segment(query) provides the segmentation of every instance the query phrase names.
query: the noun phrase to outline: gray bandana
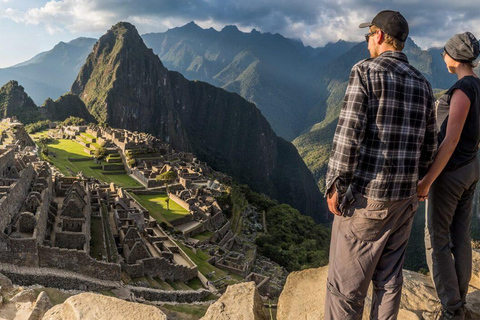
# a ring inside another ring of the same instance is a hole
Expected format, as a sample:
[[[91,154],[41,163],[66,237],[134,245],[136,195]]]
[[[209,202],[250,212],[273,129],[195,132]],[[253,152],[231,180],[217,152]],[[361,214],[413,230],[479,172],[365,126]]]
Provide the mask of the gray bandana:
[[[461,34],[457,34],[448,40],[444,48],[448,55],[449,55],[455,60],[461,62],[472,62],[478,57],[479,53],[479,43],[473,34],[469,32],[466,32]]]

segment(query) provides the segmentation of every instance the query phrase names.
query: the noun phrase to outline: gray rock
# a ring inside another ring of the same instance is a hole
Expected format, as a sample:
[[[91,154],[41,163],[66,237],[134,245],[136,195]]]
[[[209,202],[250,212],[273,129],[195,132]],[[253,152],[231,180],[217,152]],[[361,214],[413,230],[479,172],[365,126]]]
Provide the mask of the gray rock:
[[[52,308],[52,304],[49,297],[46,293],[46,292],[42,291],[37,298],[35,305],[28,319],[29,320],[40,320],[49,309]]]
[[[9,278],[2,274],[0,274],[0,287],[3,289],[8,289],[13,287],[12,281]]]
[[[159,309],[153,306],[136,303],[128,302],[115,298],[93,293],[83,293],[69,298],[63,303],[52,308],[46,312],[42,319],[45,320],[78,320],[101,319],[118,319],[141,320],[166,320],[165,314]]]
[[[205,315],[201,320],[228,320],[232,319],[255,320],[265,320],[269,319],[266,312],[262,301],[254,282],[247,282],[229,286],[226,291],[217,302],[210,306]]]
[[[27,289],[29,290],[25,290],[18,293],[9,301],[19,303],[34,302],[36,299],[36,294],[34,290],[32,289]]]

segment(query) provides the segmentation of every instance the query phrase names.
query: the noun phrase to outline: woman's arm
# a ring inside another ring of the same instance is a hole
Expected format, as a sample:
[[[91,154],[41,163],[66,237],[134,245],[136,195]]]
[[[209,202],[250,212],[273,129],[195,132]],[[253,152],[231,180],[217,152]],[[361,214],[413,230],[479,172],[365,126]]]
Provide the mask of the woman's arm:
[[[470,100],[464,92],[460,90],[455,90],[451,98],[449,115],[446,134],[445,138],[440,146],[434,161],[423,179],[419,182],[417,192],[418,195],[422,200],[427,198],[430,187],[443,170],[451,157],[459,141],[470,107]]]

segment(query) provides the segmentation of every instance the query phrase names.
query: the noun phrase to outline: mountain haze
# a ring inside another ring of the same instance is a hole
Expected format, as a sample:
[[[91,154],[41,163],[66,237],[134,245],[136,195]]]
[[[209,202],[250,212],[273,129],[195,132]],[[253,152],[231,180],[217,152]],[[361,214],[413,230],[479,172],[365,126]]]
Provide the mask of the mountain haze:
[[[213,86],[204,82],[187,80],[180,73],[169,71],[164,67],[158,56],[146,47],[134,26],[124,21],[112,27],[95,45],[72,86],[71,91],[82,99],[90,112],[100,122],[105,122],[112,126],[152,133],[168,142],[176,149],[192,152],[215,169],[229,174],[241,183],[247,183],[254,189],[289,204],[320,221],[324,218],[320,213],[325,212],[319,191],[310,172],[291,143],[277,137],[266,120],[255,106],[238,95]]]
[[[301,133],[307,123],[312,124],[321,120],[321,113],[318,109],[318,94],[312,80],[317,70],[327,62],[351,48],[355,44],[342,41],[319,49],[304,46],[300,41],[289,39],[277,34],[263,33],[253,30],[249,33],[240,32],[235,26],[227,26],[220,31],[209,29],[203,29],[192,22],[183,27],[171,29],[164,33],[154,33],[142,35],[145,42],[161,59],[167,68],[180,72],[190,79],[198,79],[237,93],[257,105],[279,136],[292,140]]]
[[[69,90],[69,87],[75,78],[97,39],[89,38],[78,38],[67,43],[63,42],[58,43],[53,49],[39,54],[29,60],[11,67],[0,69],[0,84],[4,84],[10,80],[14,80],[24,87],[37,105],[41,105],[45,99],[50,98],[56,99]]]

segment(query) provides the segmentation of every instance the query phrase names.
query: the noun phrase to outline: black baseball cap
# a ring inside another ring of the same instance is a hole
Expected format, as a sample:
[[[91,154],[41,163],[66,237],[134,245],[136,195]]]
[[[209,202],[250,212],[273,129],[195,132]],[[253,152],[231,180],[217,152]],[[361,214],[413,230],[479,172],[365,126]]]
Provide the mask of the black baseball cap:
[[[361,28],[370,27],[373,25],[379,28],[383,31],[389,35],[402,42],[405,42],[408,36],[409,32],[408,22],[406,20],[398,11],[386,10],[380,12],[373,18],[372,22],[363,23],[358,26]]]

